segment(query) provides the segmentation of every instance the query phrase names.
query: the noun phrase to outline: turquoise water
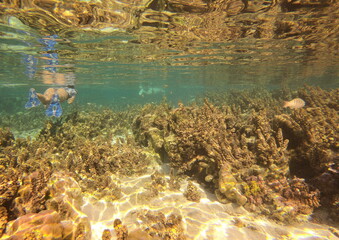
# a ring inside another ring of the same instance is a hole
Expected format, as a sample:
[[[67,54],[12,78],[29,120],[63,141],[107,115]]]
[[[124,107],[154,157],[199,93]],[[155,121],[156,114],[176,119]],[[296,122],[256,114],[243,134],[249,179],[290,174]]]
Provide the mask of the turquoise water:
[[[198,95],[202,95],[207,92],[254,88],[258,87],[271,89],[288,88],[298,88],[304,84],[315,85],[325,88],[338,88],[338,64],[320,59],[305,51],[297,50],[298,43],[291,41],[286,49],[274,47],[274,43],[250,40],[233,43],[198,43],[192,46],[192,51],[183,50],[159,49],[154,45],[142,45],[137,43],[135,36],[123,32],[105,33],[73,32],[63,36],[56,36],[52,47],[40,41],[47,36],[41,36],[34,30],[17,23],[12,26],[0,25],[0,56],[1,60],[0,75],[0,90],[1,102],[6,101],[7,105],[2,107],[1,112],[12,112],[19,111],[24,105],[30,88],[35,88],[38,92],[42,92],[49,87],[67,85],[67,81],[73,82],[78,92],[76,103],[80,104],[93,103],[110,106],[126,106],[132,104],[142,104],[161,101],[164,97],[175,105],[179,101],[186,103],[193,102]],[[46,59],[46,54],[54,54],[53,60]],[[265,43],[270,44],[269,48],[263,47]]]
[[[8,175],[13,175],[7,168],[18,168],[22,173],[21,188],[27,190],[28,179],[34,183],[36,166],[46,166],[54,177],[45,176],[49,184],[43,200],[55,198],[64,201],[75,225],[85,218],[87,239],[100,239],[105,229],[114,232],[113,225],[116,219],[122,219],[124,225],[134,231],[150,229],[140,224],[147,221],[144,209],[157,211],[168,216],[177,211],[184,221],[183,225],[189,239],[338,239],[338,233],[328,225],[317,225],[318,217],[327,220],[321,213],[312,219],[306,209],[298,220],[302,223],[288,226],[261,217],[271,218],[276,207],[281,211],[276,217],[287,220],[293,209],[309,204],[318,209],[316,194],[313,201],[297,201],[283,191],[270,195],[265,206],[272,204],[272,211],[262,211],[258,216],[248,212],[239,204],[240,186],[247,186],[246,194],[252,197],[260,194],[258,183],[262,174],[268,186],[283,186],[296,192],[301,190],[314,195],[301,178],[298,187],[295,176],[309,178],[315,174],[309,164],[318,152],[312,152],[312,147],[319,143],[327,170],[315,168],[323,178],[316,179],[321,193],[332,197],[332,191],[323,191],[322,186],[335,186],[338,174],[335,156],[333,118],[336,104],[327,99],[336,99],[334,91],[324,93],[322,89],[305,87],[304,93],[296,91],[305,85],[316,86],[329,90],[338,88],[338,61],[328,60],[326,56],[303,48],[298,40],[241,39],[233,42],[196,42],[185,48],[162,48],[155,44],[141,44],[136,36],[127,32],[70,31],[57,35],[53,34],[43,35],[12,18],[5,24],[0,24],[0,95],[1,165]],[[45,116],[45,108],[41,106],[25,110],[31,88],[41,94],[48,88],[74,87],[77,93],[74,103],[62,102],[63,118]],[[282,102],[304,94],[306,107],[300,110],[282,108]],[[180,189],[166,189],[166,181],[176,179],[175,173],[187,167]],[[135,115],[135,104],[140,111],[147,103],[160,103],[164,101],[177,108],[155,105]],[[243,169],[235,164],[232,174],[226,170],[229,158],[244,165]],[[16,205],[27,207],[17,195],[26,195],[24,190],[12,196]],[[229,185],[238,198],[229,201],[226,189]],[[293,201],[282,208],[278,201],[290,197]],[[251,199],[252,211],[265,203]],[[219,149],[223,158],[219,163],[212,157]],[[201,103],[204,96],[212,96],[202,107],[193,104]],[[139,168],[149,171],[143,175],[131,174]],[[9,127],[15,139],[10,134],[7,140],[3,127]],[[190,189],[200,200],[188,199]],[[55,209],[52,200],[50,205],[41,205],[43,209]],[[212,93],[231,93],[218,99]],[[12,225],[7,224],[6,234],[11,235]],[[219,109],[218,103],[232,99]],[[308,136],[313,129],[317,135],[313,138]],[[10,215],[9,222],[20,216]],[[191,180],[199,187],[189,187]],[[181,142],[180,136],[188,141],[186,145]],[[62,223],[67,227],[68,220],[66,216]],[[242,185],[235,187],[236,178]],[[331,184],[323,183],[332,177]],[[8,177],[8,185],[15,184]],[[277,199],[277,203],[271,203],[269,199]],[[194,107],[183,107],[180,102]],[[33,213],[46,214],[35,209]],[[106,111],[107,109],[132,111]],[[176,231],[174,227],[170,232],[175,235]],[[196,162],[198,167],[190,169]],[[317,95],[312,99],[312,91]],[[167,225],[173,226],[171,219]],[[126,169],[125,175],[119,172]]]

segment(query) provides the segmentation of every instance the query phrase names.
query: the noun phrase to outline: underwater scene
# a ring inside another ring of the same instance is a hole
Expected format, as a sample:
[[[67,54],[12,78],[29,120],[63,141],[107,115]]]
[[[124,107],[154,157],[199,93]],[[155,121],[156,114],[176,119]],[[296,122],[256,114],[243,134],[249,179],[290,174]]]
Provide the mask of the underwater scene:
[[[70,0],[0,0],[0,240],[264,240],[339,240],[339,157],[338,153],[339,105],[339,2],[330,0]]]

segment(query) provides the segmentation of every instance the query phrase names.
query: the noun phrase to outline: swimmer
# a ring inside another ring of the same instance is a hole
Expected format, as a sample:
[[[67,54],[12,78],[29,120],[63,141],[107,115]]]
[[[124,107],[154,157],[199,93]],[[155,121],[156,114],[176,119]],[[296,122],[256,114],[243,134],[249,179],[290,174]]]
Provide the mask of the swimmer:
[[[41,103],[46,106],[46,110],[45,112],[47,116],[52,116],[59,117],[63,114],[62,113],[61,103],[67,100],[68,103],[70,104],[74,102],[77,92],[74,88],[74,86],[66,86],[68,87],[52,88],[48,88],[43,94],[39,93],[36,93],[35,89],[31,88],[29,92],[29,100],[24,107],[29,108],[37,106]]]

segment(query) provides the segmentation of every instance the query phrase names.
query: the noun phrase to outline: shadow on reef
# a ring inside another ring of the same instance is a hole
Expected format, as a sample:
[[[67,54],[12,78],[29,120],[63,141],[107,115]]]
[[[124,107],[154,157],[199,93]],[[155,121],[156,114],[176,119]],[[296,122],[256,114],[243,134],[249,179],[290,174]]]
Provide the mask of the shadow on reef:
[[[318,88],[306,86],[294,94],[286,90],[274,93],[262,90],[206,95],[201,103],[173,108],[165,103],[158,105],[147,104],[142,108],[131,108],[125,111],[114,111],[107,109],[96,111],[74,111],[57,122],[47,121],[37,138],[15,138],[9,129],[0,129],[0,236],[7,237],[11,235],[20,238],[40,239],[37,234],[49,234],[57,239],[88,239],[90,235],[90,224],[87,218],[79,214],[84,195],[88,194],[99,200],[115,201],[122,196],[117,177],[144,174],[152,164],[154,151],[175,170],[176,176],[188,175],[211,190],[221,203],[234,202],[253,212],[287,223],[304,220],[320,206],[329,211],[332,223],[338,220],[339,178],[337,132],[339,90],[326,91]],[[158,213],[147,213],[139,218],[150,220],[148,231],[140,230],[145,239],[151,239],[149,235],[155,235],[159,225],[156,219],[162,219],[164,232],[156,235],[174,239],[174,229],[180,229],[181,217],[175,215],[166,217]],[[281,108],[282,97],[301,97],[307,103],[304,108],[292,110]],[[155,185],[149,189],[148,198],[165,184],[165,179],[153,173],[152,178]],[[184,196],[191,201],[200,201],[193,184],[189,184]],[[126,239],[127,229],[117,220],[114,228],[120,239]],[[176,187],[174,177],[168,186]],[[103,236],[109,237],[107,230]]]

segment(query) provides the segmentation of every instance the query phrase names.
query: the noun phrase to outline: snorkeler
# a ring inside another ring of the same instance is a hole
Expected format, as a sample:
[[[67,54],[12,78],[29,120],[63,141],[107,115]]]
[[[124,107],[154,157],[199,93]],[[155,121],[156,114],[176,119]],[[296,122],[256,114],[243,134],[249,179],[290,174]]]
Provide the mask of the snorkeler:
[[[59,117],[63,114],[62,113],[61,103],[67,100],[68,103],[70,104],[74,102],[77,92],[74,88],[74,86],[69,86],[65,87],[53,88],[48,88],[43,94],[39,93],[36,93],[35,89],[31,88],[29,91],[29,99],[25,106],[26,109],[38,106],[42,103],[46,107],[46,111],[45,112],[47,116],[52,116]]]
[[[51,85],[56,86],[48,88],[44,93],[36,93],[35,89],[31,88],[29,91],[29,99],[25,106],[26,110],[27,109],[38,106],[42,103],[46,107],[45,115],[50,116],[60,117],[62,114],[62,110],[61,103],[67,100],[68,103],[70,104],[74,102],[77,92],[74,88],[75,82],[75,75],[73,71],[58,72],[58,67],[65,67],[65,65],[59,65],[59,59],[58,54],[55,47],[58,41],[64,41],[55,34],[38,39],[39,42],[43,44],[42,50],[43,50],[42,56],[39,58],[46,62],[41,73],[42,77],[42,82],[47,85]]]

